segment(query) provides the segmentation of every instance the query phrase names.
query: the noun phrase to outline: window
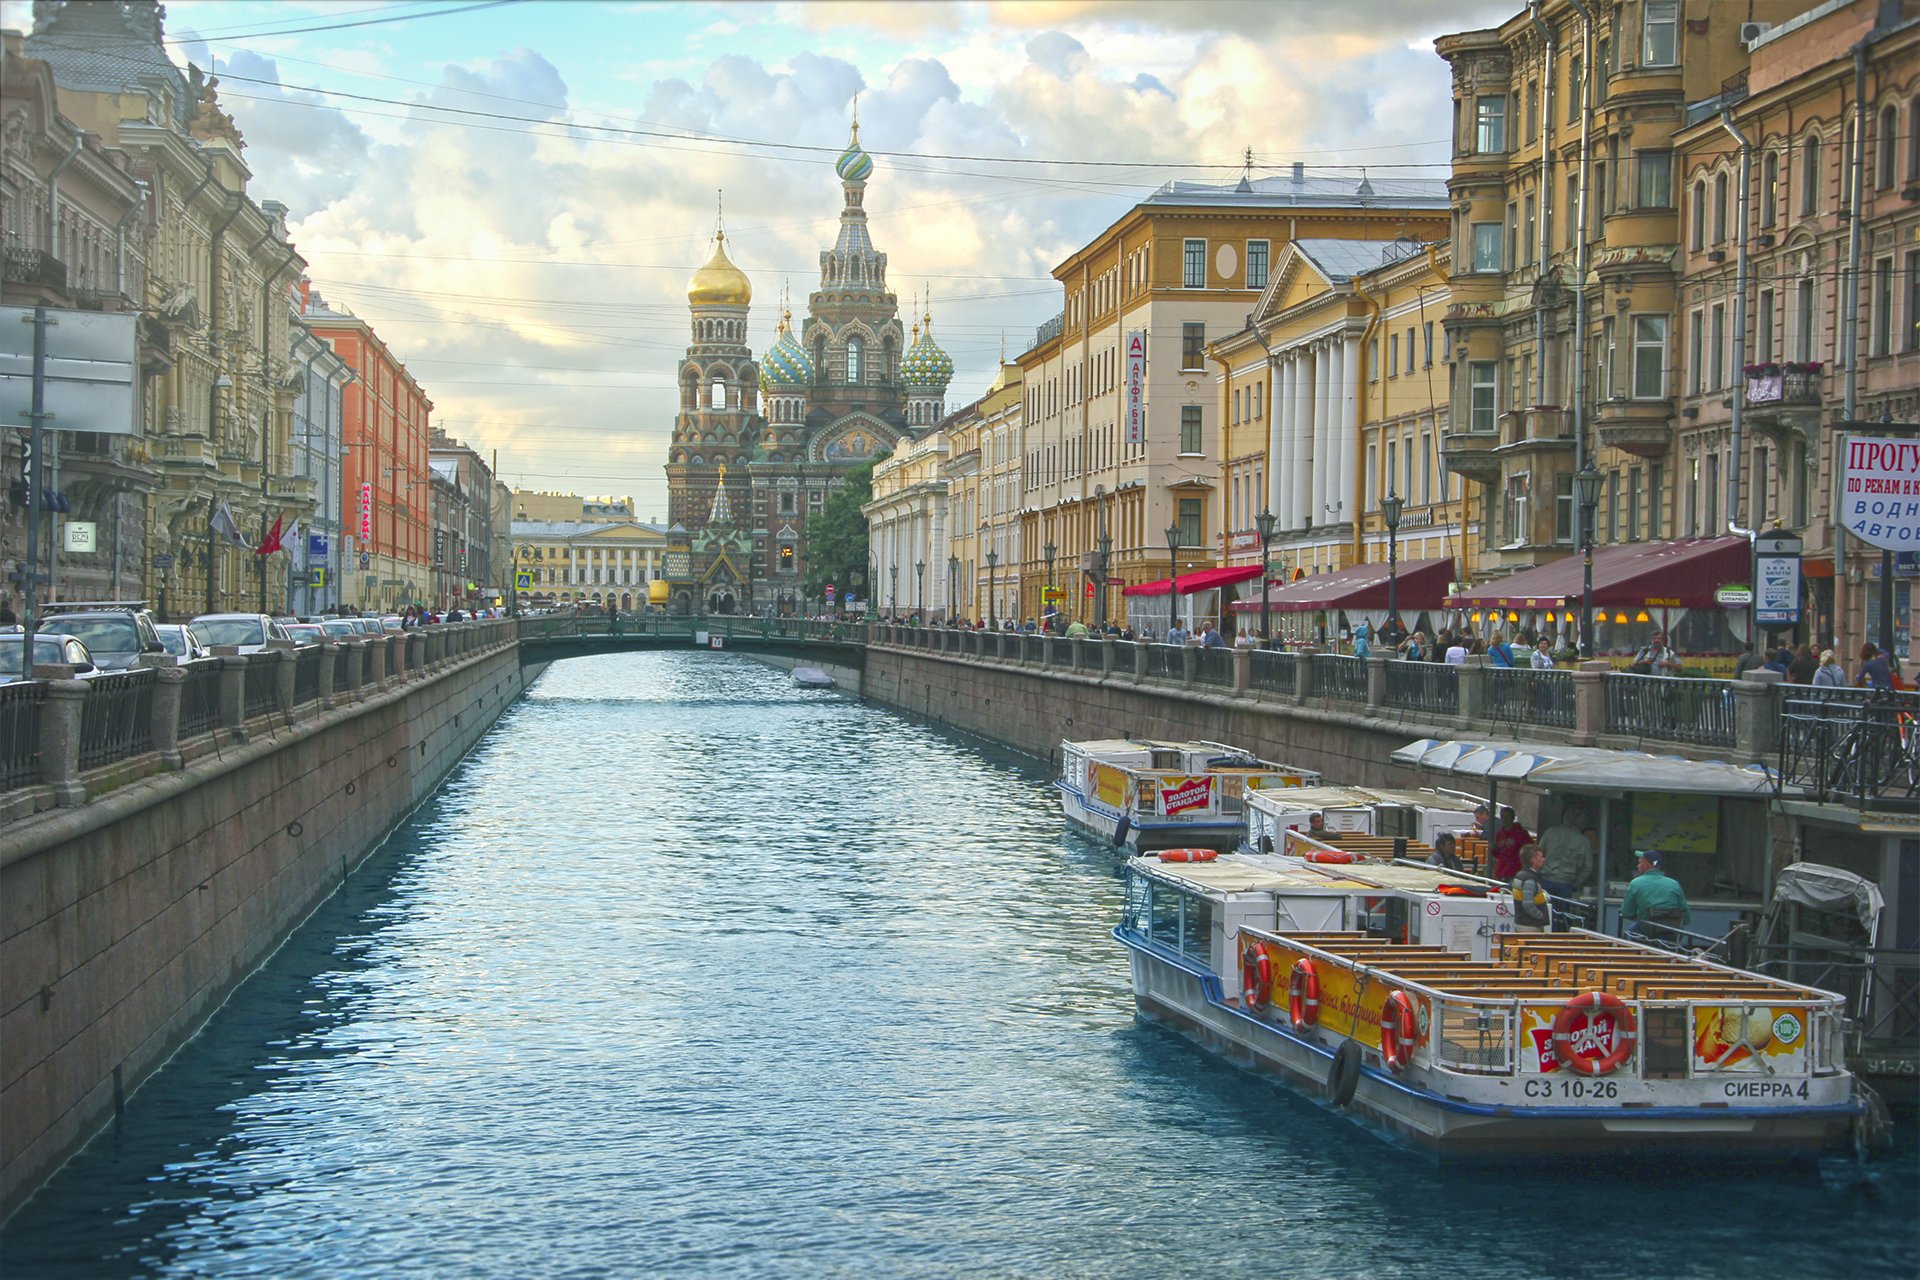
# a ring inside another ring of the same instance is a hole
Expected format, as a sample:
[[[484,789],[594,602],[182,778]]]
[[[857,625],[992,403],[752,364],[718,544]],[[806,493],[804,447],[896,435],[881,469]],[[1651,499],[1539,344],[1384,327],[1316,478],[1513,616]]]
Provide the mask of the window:
[[[1579,183],[1577,174],[1569,174],[1566,180],[1564,232],[1563,247],[1569,249],[1576,247],[1580,215],[1579,196]]]
[[[1531,139],[1538,138],[1540,130],[1539,107],[1540,101],[1539,82],[1530,80],[1526,87],[1526,138]]]
[[[1576,53],[1569,56],[1566,86],[1566,98],[1565,119],[1568,124],[1575,123],[1579,117],[1583,67],[1581,55]]]
[[[1270,243],[1265,240],[1248,241],[1246,248],[1247,262],[1246,286],[1251,289],[1264,289],[1268,281]]]
[[[1252,388],[1252,407],[1250,417],[1255,421],[1259,421],[1262,415],[1263,385],[1257,382]]]
[[[1762,158],[1761,166],[1759,224],[1763,227],[1776,226],[1779,191],[1779,153],[1770,150]]]
[[[1204,368],[1205,346],[1205,327],[1203,323],[1182,323],[1182,370],[1198,370]]]
[[[1758,295],[1755,331],[1754,356],[1756,363],[1772,363],[1775,357],[1774,325],[1775,309],[1775,292],[1771,289],[1762,289]]]
[[[1181,411],[1180,453],[1185,454],[1199,454],[1203,452],[1202,437],[1201,407],[1197,405],[1183,405]]]
[[[1893,287],[1893,259],[1882,258],[1875,261],[1873,270],[1872,321],[1870,353],[1876,356],[1891,354]]]
[[[1711,350],[1709,360],[1710,367],[1709,390],[1721,391],[1726,385],[1726,362],[1728,350],[1727,311],[1724,303],[1717,303],[1711,309]]]
[[[1502,541],[1510,545],[1519,545],[1529,540],[1528,522],[1528,501],[1530,489],[1530,475],[1526,473],[1515,473],[1508,476],[1502,511]]]
[[[1605,512],[1606,540],[1610,545],[1619,543],[1619,507],[1620,471],[1611,469],[1606,475],[1605,490]]]
[[[1183,270],[1183,288],[1204,288],[1206,284],[1206,251],[1207,245],[1205,239],[1187,239],[1184,243]]]
[[[1474,151],[1478,153],[1500,153],[1506,151],[1505,112],[1505,98],[1499,95],[1486,95],[1476,99],[1476,122]]]
[[[1720,455],[1716,452],[1707,454],[1705,461],[1705,480],[1703,496],[1704,521],[1700,531],[1702,536],[1712,536],[1719,527]]]
[[[715,378],[710,387],[710,408],[717,410],[725,409],[727,405],[727,396],[725,382]]]
[[[1624,532],[1626,542],[1638,541],[1641,521],[1642,487],[1642,472],[1640,466],[1632,466],[1628,470],[1626,524]]]
[[[1642,65],[1650,67],[1669,67],[1677,64],[1679,35],[1679,0],[1643,0],[1643,36]]]
[[[1420,441],[1420,490],[1422,502],[1431,506],[1434,500],[1432,463],[1433,459],[1433,446],[1431,433],[1423,432]]]
[[[1801,145],[1801,161],[1798,179],[1800,190],[1800,215],[1805,216],[1817,213],[1819,209],[1818,191],[1823,177],[1820,171],[1821,159],[1821,143],[1818,135],[1809,135]]]
[[[1902,333],[1901,349],[1905,351],[1920,349],[1920,249],[1907,252],[1904,259],[1906,300],[1905,313],[1905,324]]]
[[[1764,528],[1767,518],[1768,478],[1771,474],[1768,448],[1763,445],[1755,448],[1749,486],[1751,510],[1747,523],[1754,529]]]
[[[1612,68],[1610,39],[1602,38],[1596,44],[1594,100],[1596,104],[1604,100],[1608,91],[1608,81]]]
[[[1530,263],[1533,258],[1535,247],[1538,243],[1537,226],[1537,201],[1533,195],[1527,195],[1524,200],[1523,237],[1525,248],[1520,259],[1523,264]]]
[[[1505,260],[1510,268],[1517,268],[1522,263],[1519,241],[1519,220],[1518,205],[1509,203],[1506,210],[1506,253]]]
[[[1501,229],[1498,223],[1489,222],[1472,224],[1472,271],[1497,273],[1502,270],[1501,242]]]
[[[864,370],[863,363],[864,343],[859,337],[848,338],[846,346],[847,383],[856,384],[864,382]]]
[[[1706,188],[1704,182],[1695,182],[1692,189],[1691,208],[1690,250],[1697,252],[1704,248],[1706,240]]]
[[[1728,232],[1728,210],[1729,187],[1727,175],[1723,173],[1716,176],[1714,180],[1713,203],[1713,243],[1721,244],[1726,241]]]
[[[1665,208],[1671,206],[1671,152],[1664,150],[1635,152],[1637,187],[1636,208]]]
[[[1400,339],[1398,333],[1389,335],[1389,355],[1387,369],[1389,377],[1397,376],[1399,371],[1400,349]]]
[[[1379,381],[1380,359],[1380,341],[1377,337],[1369,341],[1366,359],[1369,383]]]
[[[1683,529],[1688,537],[1699,536],[1699,497],[1700,463],[1698,457],[1689,461],[1681,516]]]
[[[1607,195],[1608,187],[1606,162],[1600,161],[1595,164],[1593,170],[1592,201],[1590,208],[1591,219],[1590,226],[1593,231],[1604,227],[1608,211]]]
[[[1796,310],[1795,361],[1802,363],[1812,362],[1817,346],[1814,336],[1818,318],[1815,311],[1816,293],[1816,282],[1811,279],[1802,279],[1796,283]]]
[[[1480,433],[1493,433],[1497,428],[1497,363],[1492,361],[1471,361],[1468,366],[1469,399],[1468,408],[1469,431]]]
[[[1688,316],[1688,350],[1687,395],[1698,396],[1705,390],[1705,327],[1702,313],[1695,311]]]
[[[1230,423],[1237,424],[1242,421],[1242,408],[1243,390],[1236,388],[1232,394]]]
[[[1617,351],[1615,319],[1608,315],[1601,321],[1599,371],[1600,399],[1605,400],[1616,398],[1618,388],[1616,355]]]
[[[1887,105],[1880,111],[1874,173],[1874,184],[1879,189],[1886,189],[1892,185],[1895,175],[1896,140],[1898,129],[1898,114],[1894,105]]]
[[[1787,470],[1783,478],[1787,491],[1785,500],[1788,510],[1788,522],[1794,527],[1804,527],[1808,522],[1812,473],[1811,469],[1812,457],[1805,442],[1796,440],[1788,446]]]
[[[1423,365],[1427,368],[1431,368],[1434,360],[1434,322],[1424,322],[1423,329],[1424,354]],[[1915,322],[1920,322],[1920,313],[1913,313],[1910,308],[1910,314]],[[1910,270],[1910,279],[1915,274]]]
[[[1415,329],[1410,325],[1405,332],[1405,354],[1406,360],[1404,368],[1406,372],[1411,373],[1415,367]]]
[[[1187,547],[1196,547],[1202,545],[1202,500],[1198,498],[1180,498],[1178,505],[1178,521],[1180,528],[1181,545]]]
[[[1668,318],[1664,316],[1635,316],[1634,321],[1634,337],[1632,383],[1632,397],[1636,399],[1665,399],[1667,392],[1667,371],[1666,367]]]

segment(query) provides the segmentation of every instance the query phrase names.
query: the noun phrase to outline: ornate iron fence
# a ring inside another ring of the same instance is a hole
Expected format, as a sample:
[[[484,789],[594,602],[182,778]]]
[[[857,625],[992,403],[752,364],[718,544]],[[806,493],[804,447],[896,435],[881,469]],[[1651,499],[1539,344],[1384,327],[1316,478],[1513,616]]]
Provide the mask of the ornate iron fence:
[[[1195,682],[1220,687],[1231,687],[1234,680],[1234,650],[1222,647],[1202,647],[1197,650],[1195,656]]]
[[[1516,725],[1545,725],[1572,729],[1575,725],[1575,684],[1572,672],[1560,670],[1534,670],[1526,668],[1486,668],[1484,685],[1487,718],[1495,722]]]
[[[41,708],[46,699],[48,685],[43,681],[22,681],[0,686],[0,789],[9,790],[32,784],[39,776],[39,725]]]
[[[178,737],[183,740],[191,736],[211,731],[218,722],[221,662],[217,659],[205,659],[183,664],[180,668],[184,675],[180,691],[180,709]]]
[[[1154,643],[1148,643],[1147,674],[1151,677],[1181,681],[1185,681],[1185,646]]]
[[[157,670],[148,668],[99,676],[87,682],[87,694],[82,704],[78,764],[83,771],[109,764],[150,749],[152,738],[152,695],[157,679]]]
[[[1735,720],[1733,695],[1727,681],[1611,672],[1604,674],[1607,732],[1648,739],[1730,747],[1735,744]]]
[[[1367,700],[1367,660],[1363,658],[1328,654],[1308,654],[1309,696],[1364,704]]]
[[[1385,705],[1398,710],[1451,717],[1459,713],[1459,667],[1421,661],[1390,660],[1386,665]]]
[[[277,690],[278,660],[277,653],[270,651],[247,656],[244,675],[243,718],[248,719],[272,713],[278,709]]]
[[[1860,809],[1920,809],[1920,697],[1910,693],[1882,693],[1866,699],[1800,698],[1798,689],[1784,704],[1776,788],[1797,787],[1818,801],[1848,804]]]
[[[1287,694],[1296,692],[1301,655],[1288,652],[1256,648],[1250,654],[1249,684],[1251,688]]]
[[[295,651],[294,701],[297,705],[318,701],[319,696],[322,652],[317,648],[309,645],[301,647]]]

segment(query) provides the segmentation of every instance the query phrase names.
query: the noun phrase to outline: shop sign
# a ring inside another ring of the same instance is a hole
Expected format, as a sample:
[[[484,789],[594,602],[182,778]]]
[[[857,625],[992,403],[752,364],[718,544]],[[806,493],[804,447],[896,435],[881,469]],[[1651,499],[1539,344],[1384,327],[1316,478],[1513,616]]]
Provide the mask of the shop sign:
[[[1143,444],[1145,433],[1145,413],[1144,404],[1145,390],[1146,334],[1144,330],[1129,331],[1126,337],[1125,368],[1125,409],[1126,439],[1129,444]]]
[[[363,541],[370,541],[372,536],[373,488],[371,482],[362,482],[360,496],[360,536]]]
[[[1842,482],[1842,522],[1851,535],[1872,546],[1897,552],[1920,550],[1920,441],[1892,437],[1845,436]]]
[[[91,553],[97,549],[97,523],[85,521],[68,521],[63,526],[63,550],[72,553]]]
[[[1738,608],[1750,605],[1754,598],[1752,588],[1745,586],[1728,585],[1718,588],[1715,593],[1715,600],[1718,605],[1729,608]]]

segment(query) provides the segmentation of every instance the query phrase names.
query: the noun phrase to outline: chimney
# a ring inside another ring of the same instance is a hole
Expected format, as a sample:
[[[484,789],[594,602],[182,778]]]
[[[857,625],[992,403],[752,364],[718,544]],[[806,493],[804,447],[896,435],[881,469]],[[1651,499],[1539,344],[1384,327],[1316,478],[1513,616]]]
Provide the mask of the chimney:
[[[300,300],[300,314],[309,314],[311,310],[311,279],[303,275],[297,286]]]
[[[1292,182],[1296,185],[1304,185],[1304,163],[1296,160],[1292,165]]]

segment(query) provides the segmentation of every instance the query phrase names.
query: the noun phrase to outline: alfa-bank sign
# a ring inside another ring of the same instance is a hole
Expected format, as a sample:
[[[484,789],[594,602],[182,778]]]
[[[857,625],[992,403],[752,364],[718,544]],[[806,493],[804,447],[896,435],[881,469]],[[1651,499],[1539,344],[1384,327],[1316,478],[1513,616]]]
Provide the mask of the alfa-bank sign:
[[[1851,535],[1873,546],[1892,551],[1920,551],[1920,440],[1850,436],[1845,439],[1841,502],[1842,522]]]

